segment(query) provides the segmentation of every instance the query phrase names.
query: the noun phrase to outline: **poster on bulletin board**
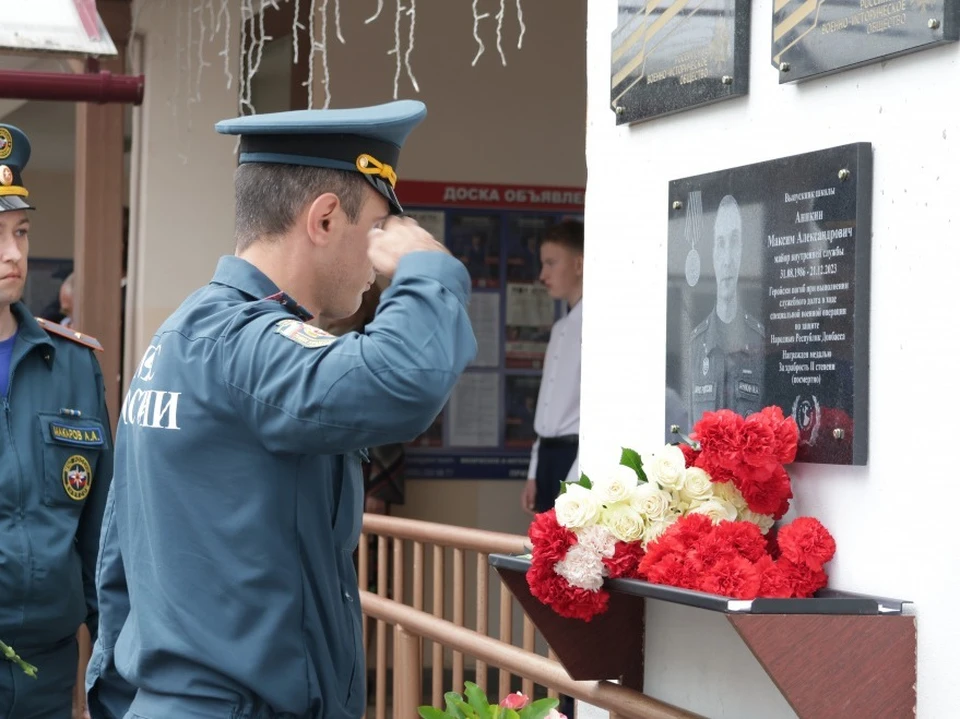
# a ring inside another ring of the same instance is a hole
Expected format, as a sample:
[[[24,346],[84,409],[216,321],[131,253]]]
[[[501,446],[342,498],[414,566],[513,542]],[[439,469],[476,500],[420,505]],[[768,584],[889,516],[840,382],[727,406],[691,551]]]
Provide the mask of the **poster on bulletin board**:
[[[406,471],[409,477],[456,479],[525,479],[535,436],[533,423],[543,364],[552,325],[565,312],[540,283],[539,242],[549,227],[566,219],[583,220],[584,193],[583,188],[471,184],[401,180],[396,189],[403,208],[465,265],[471,275],[472,289],[469,313],[478,345],[477,356],[455,388],[446,407],[426,433],[407,445]]]

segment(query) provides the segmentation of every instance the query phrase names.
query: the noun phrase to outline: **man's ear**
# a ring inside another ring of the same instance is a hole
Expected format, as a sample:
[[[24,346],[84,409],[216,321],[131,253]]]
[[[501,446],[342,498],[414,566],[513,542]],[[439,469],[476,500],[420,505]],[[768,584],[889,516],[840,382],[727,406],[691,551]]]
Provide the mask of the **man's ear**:
[[[342,222],[343,213],[338,211],[340,207],[340,201],[337,195],[330,193],[324,193],[317,197],[308,207],[306,213],[306,228],[309,239],[316,244],[327,244],[338,228],[338,223]]]
[[[577,254],[575,262],[575,265],[577,273],[582,276],[584,267],[584,254]]]

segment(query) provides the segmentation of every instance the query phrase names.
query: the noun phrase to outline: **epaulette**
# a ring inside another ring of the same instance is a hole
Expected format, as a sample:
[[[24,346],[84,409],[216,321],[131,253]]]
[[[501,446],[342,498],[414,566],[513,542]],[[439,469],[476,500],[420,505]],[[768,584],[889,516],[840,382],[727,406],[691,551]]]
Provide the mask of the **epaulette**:
[[[35,318],[40,327],[50,334],[59,336],[95,351],[103,351],[103,348],[99,341],[93,337],[41,318]]]

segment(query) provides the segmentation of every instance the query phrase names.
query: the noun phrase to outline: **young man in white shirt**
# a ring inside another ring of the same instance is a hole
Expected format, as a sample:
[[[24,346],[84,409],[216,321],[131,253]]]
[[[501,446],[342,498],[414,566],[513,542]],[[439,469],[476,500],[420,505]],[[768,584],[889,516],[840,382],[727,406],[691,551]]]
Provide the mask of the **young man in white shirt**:
[[[584,239],[582,222],[569,220],[555,225],[547,230],[540,244],[541,271],[540,279],[554,299],[565,301],[568,313],[553,325],[545,358],[534,423],[537,439],[533,447],[527,480],[521,496],[522,509],[531,514],[547,511],[552,508],[560,490],[561,482],[577,479],[579,473],[578,452],[579,437]]]

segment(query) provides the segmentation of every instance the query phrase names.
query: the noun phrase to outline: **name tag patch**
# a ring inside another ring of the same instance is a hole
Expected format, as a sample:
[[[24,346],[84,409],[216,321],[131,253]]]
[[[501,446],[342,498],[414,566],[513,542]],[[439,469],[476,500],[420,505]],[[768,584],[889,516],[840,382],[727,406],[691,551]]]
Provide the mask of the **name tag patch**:
[[[101,447],[105,444],[101,429],[94,427],[77,427],[59,423],[50,422],[50,430],[52,439],[60,443],[74,446],[93,447]]]
[[[276,332],[282,336],[304,347],[311,348],[321,348],[329,345],[337,339],[337,337],[318,328],[295,319],[285,319],[276,323]]]
[[[758,384],[741,380],[738,383],[738,389],[741,394],[748,395],[756,397],[760,397],[760,388]]]

